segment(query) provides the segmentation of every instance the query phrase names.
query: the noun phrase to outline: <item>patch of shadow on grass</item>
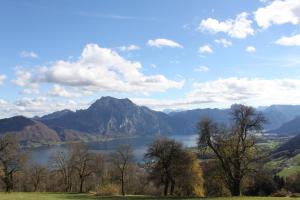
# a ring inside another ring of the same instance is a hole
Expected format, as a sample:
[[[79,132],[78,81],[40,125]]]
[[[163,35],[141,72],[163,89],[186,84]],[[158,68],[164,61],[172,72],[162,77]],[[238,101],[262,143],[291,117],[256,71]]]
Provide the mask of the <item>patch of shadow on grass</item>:
[[[177,197],[171,197],[153,196],[142,196],[136,195],[137,196],[132,195],[134,196],[105,196],[107,197],[99,196],[94,196],[94,198],[98,200],[98,199],[105,200],[184,200],[182,199],[186,200],[198,199],[200,198],[191,198]]]

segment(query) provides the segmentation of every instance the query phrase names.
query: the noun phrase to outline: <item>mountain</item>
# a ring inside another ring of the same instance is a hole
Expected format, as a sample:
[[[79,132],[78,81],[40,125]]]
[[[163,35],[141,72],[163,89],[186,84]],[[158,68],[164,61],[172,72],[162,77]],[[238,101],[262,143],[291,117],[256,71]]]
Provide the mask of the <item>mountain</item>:
[[[276,133],[282,135],[296,135],[300,133],[300,116],[297,117],[292,120],[287,122],[282,125],[277,129],[271,131],[271,132]]]
[[[103,97],[94,103],[87,109],[74,112],[67,111],[45,116],[42,117],[38,120],[55,130],[59,132],[67,130],[72,130],[78,132],[87,133],[97,135],[140,135],[171,134],[174,130],[170,124],[172,124],[169,116],[162,112],[155,111],[143,106],[138,106],[128,99],[118,99],[111,97]]]
[[[270,106],[265,108],[262,112],[266,118],[267,120],[267,124],[265,125],[265,129],[268,130],[273,130],[278,128],[284,124],[294,119],[295,117],[300,116],[300,106],[298,105],[272,105]]]
[[[0,120],[0,135],[9,133],[14,135],[24,144],[48,144],[76,140],[93,141],[105,138],[133,136],[184,134],[197,134],[197,124],[201,118],[208,117],[218,123],[226,125],[230,124],[230,113],[233,108],[239,105],[233,105],[227,109],[196,109],[192,110],[171,112],[167,114],[163,112],[154,111],[144,106],[138,106],[128,99],[119,99],[111,97],[102,97],[93,103],[89,108],[75,111],[65,110],[52,113],[41,117],[37,117],[30,119],[20,116]],[[263,113],[269,122],[265,128],[279,134],[295,134],[300,133],[300,106],[282,105],[276,105],[272,106],[259,108],[258,110]]]
[[[0,120],[0,135],[10,134],[16,137],[19,142],[24,145],[27,146],[38,144],[46,144],[57,143],[61,141],[61,140],[58,134],[53,130],[47,127],[47,126],[40,122],[21,116],[15,116],[15,117],[3,119]]]
[[[179,133],[182,134],[193,134],[197,133],[197,124],[202,118],[207,117],[208,117],[214,120],[215,122],[223,124],[228,124],[229,122],[229,118],[230,110],[232,109],[195,109],[193,110],[184,111],[178,112],[173,112],[169,114],[172,119],[174,129]]]
[[[59,111],[49,114],[43,116],[42,119],[45,120],[53,119],[58,118],[64,115],[71,113],[73,113],[73,111],[66,109],[65,110]],[[41,118],[36,118],[39,119]]]
[[[276,154],[282,152],[293,154],[300,153],[300,135],[297,135],[291,138],[286,142],[280,145],[279,147],[274,150],[273,154]]]

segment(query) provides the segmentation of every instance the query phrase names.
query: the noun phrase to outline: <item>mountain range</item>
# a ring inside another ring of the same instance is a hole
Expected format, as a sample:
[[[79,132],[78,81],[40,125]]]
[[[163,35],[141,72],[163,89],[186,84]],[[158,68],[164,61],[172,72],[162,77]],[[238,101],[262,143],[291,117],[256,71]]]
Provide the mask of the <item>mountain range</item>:
[[[137,136],[183,134],[195,134],[197,122],[204,117],[209,117],[219,123],[228,124],[230,117],[230,112],[235,105],[227,109],[198,109],[166,113],[152,110],[144,106],[138,106],[128,99],[119,99],[111,97],[102,97],[96,101],[86,109],[74,111],[68,110],[64,110],[52,113],[41,117],[29,118],[22,116],[17,116],[10,118],[0,120],[0,135],[7,134],[14,134],[23,145],[37,145],[54,144],[67,141],[79,140],[92,141],[107,138]],[[272,133],[285,134],[296,134],[300,132],[300,106],[294,105],[275,105],[257,109],[264,114],[268,122],[264,128]]]

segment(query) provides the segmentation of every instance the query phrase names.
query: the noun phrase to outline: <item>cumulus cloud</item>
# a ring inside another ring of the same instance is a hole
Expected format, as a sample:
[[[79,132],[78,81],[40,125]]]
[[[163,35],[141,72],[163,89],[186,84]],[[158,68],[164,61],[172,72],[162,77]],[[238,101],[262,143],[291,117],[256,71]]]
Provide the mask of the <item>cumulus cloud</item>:
[[[0,85],[2,85],[6,78],[6,75],[2,74],[0,74]]]
[[[224,21],[220,21],[216,19],[211,18],[203,19],[200,23],[197,29],[203,32],[209,32],[215,34],[221,32],[228,34],[229,36],[233,38],[237,38],[241,39],[245,38],[249,35],[254,35],[254,30],[252,27],[252,20],[248,19],[249,14],[245,12],[241,12],[243,13],[238,14],[235,19],[229,19]]]
[[[289,23],[290,24],[296,25],[300,23],[300,1],[298,0],[275,0],[270,2],[267,6],[257,9],[254,13],[256,22],[261,28],[265,29],[269,27],[273,24],[278,25],[285,24]]]
[[[300,34],[296,35],[289,37],[284,36],[277,40],[275,43],[279,45],[288,46],[300,46]]]
[[[206,54],[204,53],[209,54],[210,54],[214,52],[212,48],[209,44],[205,45],[204,45],[200,47],[199,46],[198,52],[202,54]]]
[[[68,91],[63,87],[62,87],[59,85],[55,84],[51,90],[50,89],[49,93],[51,96],[64,97],[78,97],[79,95],[75,93],[72,93]]]
[[[201,66],[194,68],[194,71],[197,72],[205,72],[209,71],[209,68],[205,66]]]
[[[221,39],[217,39],[216,38],[215,43],[223,45],[223,47],[227,48],[228,47],[232,45],[232,42],[226,39],[222,38]]]
[[[20,53],[20,57],[27,58],[38,58],[38,56],[35,52],[31,51],[23,51]]]
[[[133,101],[140,105],[145,105],[157,110],[162,110],[167,108],[172,109],[184,109],[212,107],[226,108],[235,103],[240,103],[254,106],[258,106],[276,104],[300,104],[300,79],[290,79],[286,78],[282,79],[273,79],[251,78],[243,78],[231,77],[210,81],[194,83],[192,90],[180,99],[160,99],[138,98],[133,99]]]
[[[31,73],[22,69],[17,68],[15,71],[16,78],[13,80],[11,81],[18,86],[24,87],[25,86],[29,85],[31,83],[31,79],[32,77]]]
[[[152,47],[156,47],[160,48],[165,47],[178,48],[182,48],[184,47],[180,44],[172,40],[161,38],[157,38],[159,39],[150,40],[147,42],[147,46],[148,45]]]
[[[256,78],[241,78],[231,77],[233,78],[222,79],[194,84],[193,89],[186,97],[191,100],[211,101],[211,103],[224,103],[229,105],[233,103],[244,103],[256,105],[284,104],[300,104],[300,79],[276,79],[272,80]]]
[[[55,83],[48,93],[50,96],[57,97],[62,97],[71,98],[85,96],[92,95],[93,93],[92,91],[86,90],[79,90],[75,88],[68,90],[64,87],[61,86]]]
[[[35,83],[52,83],[64,86],[68,86],[76,88],[84,88],[84,90],[97,91],[127,92],[138,93],[163,92],[170,88],[180,88],[184,85],[184,81],[175,81],[167,79],[165,76],[159,74],[147,76],[141,72],[142,65],[138,62],[130,61],[122,57],[116,52],[110,49],[100,47],[96,44],[87,44],[83,50],[81,55],[77,61],[60,60],[55,62],[50,66],[45,66],[40,68],[34,72],[25,72],[21,70],[17,71],[17,79],[13,81],[18,85],[22,86],[27,84],[28,82]]]
[[[249,46],[246,48],[246,52],[251,53],[255,53],[256,52],[256,48],[253,46]]]
[[[92,102],[78,102],[70,100],[57,100],[51,99],[44,97],[40,97],[32,98],[24,97],[20,99],[19,99],[14,102],[10,102],[2,100],[0,100],[0,114],[1,118],[10,117],[18,115],[23,115],[29,117],[40,116],[65,109],[75,110],[79,109],[83,109],[87,108],[90,104]]]
[[[119,49],[121,51],[133,51],[140,50],[140,47],[136,45],[130,44],[132,45],[126,46],[121,46],[116,49]]]

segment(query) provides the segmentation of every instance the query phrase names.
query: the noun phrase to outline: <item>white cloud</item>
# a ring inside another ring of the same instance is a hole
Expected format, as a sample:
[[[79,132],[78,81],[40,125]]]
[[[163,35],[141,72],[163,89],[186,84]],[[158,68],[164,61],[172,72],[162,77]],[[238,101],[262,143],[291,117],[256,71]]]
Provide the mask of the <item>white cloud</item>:
[[[38,58],[38,56],[35,52],[31,51],[23,51],[20,53],[20,57],[27,58]]]
[[[15,85],[23,87],[27,86],[31,87],[35,87],[37,86],[35,82],[34,84],[32,81],[32,74],[29,72],[23,69],[19,68],[18,67],[15,71],[15,76],[17,77],[13,80],[12,81]]]
[[[246,49],[247,52],[251,53],[255,53],[256,52],[256,48],[253,46],[248,46]]]
[[[284,36],[277,40],[275,43],[279,45],[288,46],[300,46],[300,34],[296,35],[289,37]]]
[[[231,77],[233,78],[220,79],[213,81],[204,82],[200,83],[194,83],[194,89],[186,96],[190,100],[209,101],[212,103],[226,104],[229,105],[233,103],[246,103],[252,105],[288,104],[300,104],[300,79],[276,79],[272,80],[256,78],[241,78]]]
[[[161,38],[157,38],[159,39],[149,40],[147,43],[147,45],[154,47],[162,48],[163,47],[179,48],[183,48],[184,47],[180,44],[172,40]]]
[[[44,66],[34,72],[30,73],[19,72],[19,77],[14,81],[19,85],[26,85],[29,79],[33,83],[53,83],[61,85],[68,86],[75,88],[82,88],[83,90],[98,91],[103,91],[135,93],[142,93],[146,94],[152,92],[163,92],[171,88],[180,88],[184,86],[184,81],[175,81],[167,79],[165,76],[159,74],[155,75],[144,75],[141,71],[142,67],[140,63],[127,60],[119,55],[118,53],[109,49],[100,47],[96,44],[89,44],[85,46],[79,59],[75,61],[68,61],[60,60],[49,66]]]
[[[296,25],[300,23],[300,1],[298,0],[274,0],[269,3],[266,7],[263,7],[258,9],[254,12],[256,23],[257,21],[258,27],[259,26],[265,29],[269,27],[273,24],[279,25],[288,23],[291,24]]]
[[[50,90],[49,94],[53,96],[66,97],[72,97],[73,95],[69,92],[59,85],[55,84],[51,90]]]
[[[214,41],[218,44],[222,44],[224,48],[225,47],[226,48],[232,45],[232,42],[223,38],[219,39],[217,39]]]
[[[7,104],[7,102],[5,100],[1,99],[0,100],[0,106],[3,106]]]
[[[209,71],[209,68],[205,66],[201,66],[194,68],[194,71],[197,72],[205,72]]]
[[[268,79],[252,78],[242,78],[232,77],[230,78],[220,79],[212,81],[194,83],[193,88],[189,93],[181,99],[170,100],[166,99],[134,99],[132,100],[138,104],[148,106],[156,110],[173,109],[183,109],[202,108],[211,107],[226,108],[235,103],[240,103],[255,106],[260,106],[276,104],[300,104],[300,79],[276,79],[272,80]]]
[[[214,34],[221,32],[228,34],[229,36],[233,38],[237,38],[241,39],[245,38],[249,35],[254,35],[254,30],[252,27],[252,20],[248,19],[249,14],[245,12],[241,12],[243,13],[238,14],[235,19],[229,19],[225,21],[219,21],[215,19],[211,18],[205,19],[201,21],[197,29],[203,32],[207,31]]]
[[[6,78],[7,77],[3,74],[0,74],[0,85],[2,85]]]
[[[199,46],[198,52],[202,54],[206,53],[210,54],[214,52],[210,45],[206,44],[208,45],[204,45],[200,47]]]
[[[39,116],[47,114],[65,109],[75,110],[80,109],[86,109],[90,104],[90,102],[79,102],[68,100],[56,100],[44,97],[40,96],[42,97],[30,98],[25,97],[20,99],[19,99],[14,102],[8,102],[3,100],[3,103],[0,99],[0,114],[1,118],[10,117],[18,115],[23,115],[29,117]]]
[[[63,87],[59,85],[55,84],[54,84],[52,88],[49,92],[49,95],[56,97],[67,97],[65,98],[79,97],[85,95],[90,95],[92,94],[91,91],[85,90],[87,91],[79,91],[73,90],[75,91],[69,91],[67,90]]]
[[[132,45],[126,46],[122,46],[117,48],[121,51],[133,51],[140,50],[140,47],[136,45],[130,44]]]
[[[22,89],[21,94],[28,95],[39,94],[39,92],[40,94],[39,89],[35,88],[27,88],[23,90]]]

